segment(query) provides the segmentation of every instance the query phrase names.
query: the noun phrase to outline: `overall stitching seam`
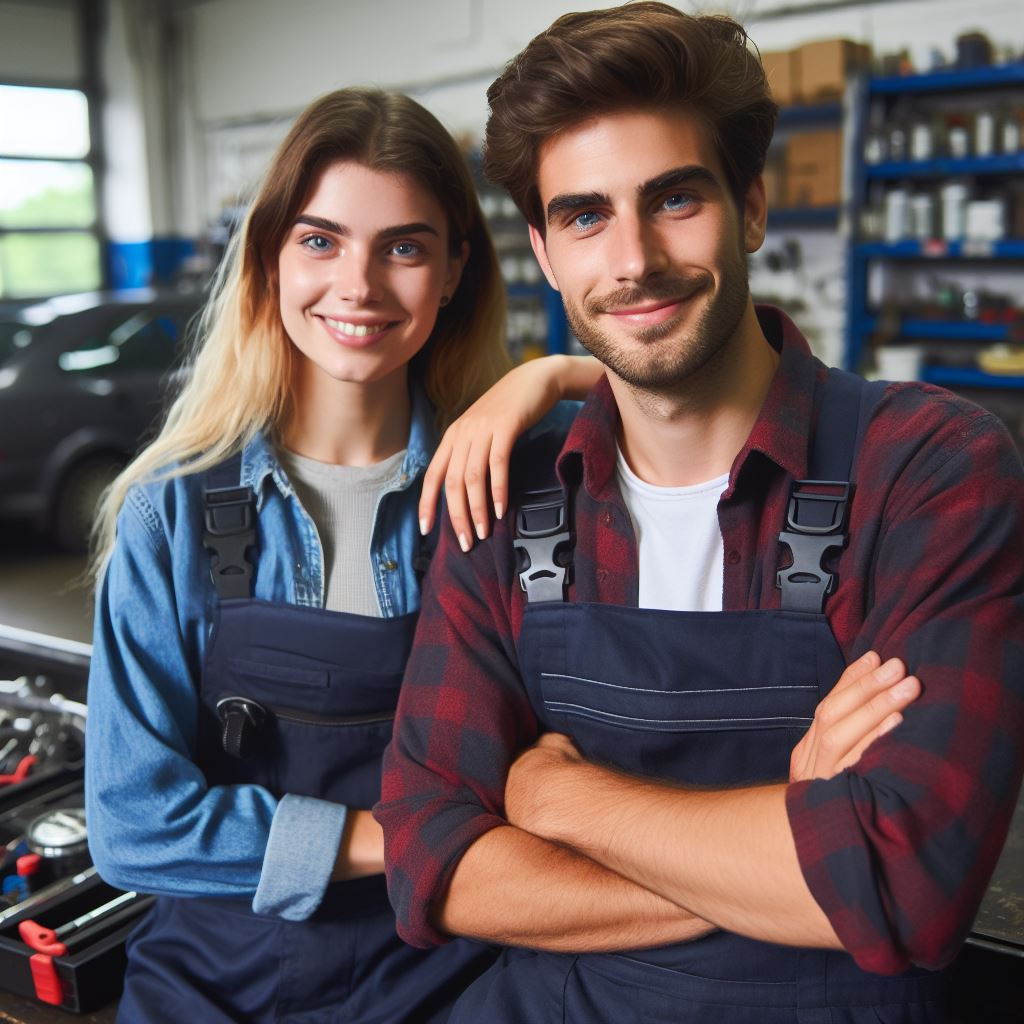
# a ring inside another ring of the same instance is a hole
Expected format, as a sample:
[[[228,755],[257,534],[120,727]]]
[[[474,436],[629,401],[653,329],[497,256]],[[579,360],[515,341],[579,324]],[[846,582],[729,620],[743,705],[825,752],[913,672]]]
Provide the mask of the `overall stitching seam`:
[[[756,687],[714,688],[695,690],[664,690],[653,688],[643,688],[610,683],[590,678],[577,676],[565,673],[541,672],[541,678],[557,678],[585,683],[632,692],[653,693],[693,696],[710,693],[747,693],[762,690],[766,691],[783,689],[790,690],[818,690],[816,685],[770,684]]]
[[[603,717],[619,719],[625,721],[668,724],[695,724],[743,722],[769,722],[774,721],[797,722],[810,722],[814,720],[810,717],[793,715],[789,716],[766,716],[746,718],[667,719],[626,716],[571,703],[554,701],[545,701],[545,706],[553,711],[565,713],[584,712]]]

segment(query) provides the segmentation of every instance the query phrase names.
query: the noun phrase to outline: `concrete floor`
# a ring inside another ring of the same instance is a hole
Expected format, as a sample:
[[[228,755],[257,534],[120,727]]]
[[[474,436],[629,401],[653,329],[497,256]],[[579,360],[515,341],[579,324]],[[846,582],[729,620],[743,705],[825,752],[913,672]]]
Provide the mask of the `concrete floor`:
[[[79,641],[90,642],[92,633],[92,603],[89,588],[75,582],[85,569],[85,558],[64,554],[49,541],[26,526],[0,523],[0,624]]]

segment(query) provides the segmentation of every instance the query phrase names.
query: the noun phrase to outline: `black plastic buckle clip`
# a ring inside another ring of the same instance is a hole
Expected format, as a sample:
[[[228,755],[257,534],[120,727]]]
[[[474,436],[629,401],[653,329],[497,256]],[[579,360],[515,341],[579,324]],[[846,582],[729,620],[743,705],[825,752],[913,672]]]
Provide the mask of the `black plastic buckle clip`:
[[[223,749],[230,756],[237,759],[249,758],[255,753],[258,745],[258,738],[267,721],[267,711],[262,705],[255,701],[243,697],[229,696],[217,701],[216,710],[222,726],[221,739]]]
[[[513,544],[518,556],[520,584],[529,602],[541,601],[563,601],[569,580],[569,564],[559,564],[558,558],[573,541],[568,525],[567,499],[561,487],[547,490],[528,492],[517,514],[516,533]]]
[[[830,550],[843,548],[848,541],[844,530],[852,488],[848,481],[795,480],[788,505],[786,521],[787,529],[780,533],[779,542],[789,547],[793,558],[792,566],[777,572],[776,586],[782,590],[782,609],[821,614],[824,609],[825,598],[834,589],[835,575],[824,570],[823,560]],[[839,493],[823,493],[806,488],[837,488]]]
[[[251,487],[240,487],[208,490],[205,495],[205,531],[203,540],[204,546],[211,554],[211,578],[221,599],[244,598],[250,597],[254,565],[247,557],[247,551],[256,544],[254,497]]]

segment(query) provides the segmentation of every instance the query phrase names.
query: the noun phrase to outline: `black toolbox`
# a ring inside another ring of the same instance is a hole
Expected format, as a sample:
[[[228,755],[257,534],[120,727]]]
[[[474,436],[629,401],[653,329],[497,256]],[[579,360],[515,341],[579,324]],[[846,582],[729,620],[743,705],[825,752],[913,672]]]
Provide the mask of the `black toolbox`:
[[[101,880],[85,854],[85,862],[54,877],[39,876],[39,883],[26,898],[0,909],[0,990],[74,1013],[90,1013],[113,1002],[121,990],[125,965],[125,940],[153,901],[151,896],[124,894]],[[34,693],[57,693],[71,702],[84,702],[90,654],[90,646],[0,625],[0,680],[29,679]],[[84,800],[81,763],[43,763],[33,768],[23,780],[0,786],[0,850],[25,834],[29,824],[52,815],[80,813]],[[11,1009],[20,1016],[1,1015],[7,1020],[31,1020],[30,1014]],[[3,871],[11,877],[12,860]],[[6,1010],[4,995],[0,991],[0,1006]],[[92,911],[105,910],[91,921]]]

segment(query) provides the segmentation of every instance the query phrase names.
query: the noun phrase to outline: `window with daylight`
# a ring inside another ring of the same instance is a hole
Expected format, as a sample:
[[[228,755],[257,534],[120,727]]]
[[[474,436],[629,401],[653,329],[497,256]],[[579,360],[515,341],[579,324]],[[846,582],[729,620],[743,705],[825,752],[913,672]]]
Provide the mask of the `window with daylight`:
[[[92,290],[102,286],[101,254],[97,223],[96,185],[88,159],[90,148],[88,105],[84,93],[73,89],[0,85],[0,301],[41,297],[61,293]]]

